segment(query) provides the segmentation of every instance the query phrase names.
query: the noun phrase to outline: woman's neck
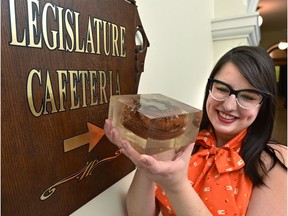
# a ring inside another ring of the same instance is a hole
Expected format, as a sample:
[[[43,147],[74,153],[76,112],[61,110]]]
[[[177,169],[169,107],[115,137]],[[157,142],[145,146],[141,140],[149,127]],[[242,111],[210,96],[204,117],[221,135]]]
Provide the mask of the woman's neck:
[[[216,145],[219,149],[220,148],[224,145],[235,136],[233,135],[218,133],[214,131],[214,133],[216,140]]]

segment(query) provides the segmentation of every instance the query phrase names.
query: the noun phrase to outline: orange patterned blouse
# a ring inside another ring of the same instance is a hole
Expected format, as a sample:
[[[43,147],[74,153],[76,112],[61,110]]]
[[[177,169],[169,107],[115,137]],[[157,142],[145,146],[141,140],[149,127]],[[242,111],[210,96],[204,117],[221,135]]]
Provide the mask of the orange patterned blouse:
[[[252,183],[249,178],[249,177],[244,174],[244,162],[238,153],[239,153],[242,141],[248,130],[244,130],[237,135],[221,148],[217,148],[215,138],[212,131],[203,130],[199,132],[196,142],[196,145],[201,145],[199,150],[195,154],[191,156],[188,173],[188,177],[193,187],[213,215],[244,216],[246,212],[252,190]],[[176,215],[164,191],[158,186],[156,186],[155,191],[157,202],[161,210],[162,216]]]

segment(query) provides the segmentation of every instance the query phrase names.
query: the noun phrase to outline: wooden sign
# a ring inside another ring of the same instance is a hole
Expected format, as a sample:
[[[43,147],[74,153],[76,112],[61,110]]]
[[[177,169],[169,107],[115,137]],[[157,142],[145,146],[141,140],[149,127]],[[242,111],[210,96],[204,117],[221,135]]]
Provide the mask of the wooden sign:
[[[140,20],[135,1],[123,0],[2,0],[1,4],[1,178],[1,215],[68,215],[99,194],[133,170],[134,166],[105,136],[103,130],[104,122],[108,115],[110,95],[136,93],[146,54],[149,44]]]

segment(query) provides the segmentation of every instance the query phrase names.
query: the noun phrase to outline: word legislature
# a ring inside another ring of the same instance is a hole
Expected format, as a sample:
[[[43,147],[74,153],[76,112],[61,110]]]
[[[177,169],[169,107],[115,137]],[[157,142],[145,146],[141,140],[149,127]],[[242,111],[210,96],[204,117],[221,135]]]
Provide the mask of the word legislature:
[[[10,45],[15,46],[21,46],[35,48],[41,48],[45,45],[50,50],[57,50],[71,52],[96,54],[101,55],[103,54],[107,56],[126,57],[125,38],[126,29],[122,26],[117,26],[116,24],[93,17],[88,16],[86,32],[81,34],[79,26],[79,22],[80,12],[54,5],[48,2],[44,4],[43,8],[40,8],[39,4],[39,0],[26,0],[27,6],[27,26],[20,31],[22,32],[17,32],[18,21],[16,14],[16,7],[15,0],[9,0],[9,9],[11,36],[11,40]],[[51,26],[57,26],[53,30]],[[18,38],[19,34],[23,37]]]

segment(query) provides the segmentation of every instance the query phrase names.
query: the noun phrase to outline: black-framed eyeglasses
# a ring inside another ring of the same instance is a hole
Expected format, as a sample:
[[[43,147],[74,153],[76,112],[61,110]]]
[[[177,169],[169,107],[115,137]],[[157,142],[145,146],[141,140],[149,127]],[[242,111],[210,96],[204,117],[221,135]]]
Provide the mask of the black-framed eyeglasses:
[[[236,98],[237,104],[241,107],[245,109],[252,109],[257,107],[263,102],[264,98],[268,97],[270,95],[269,94],[259,90],[255,89],[249,89],[235,90],[228,84],[224,82],[215,79],[209,78],[208,80],[209,88],[209,92],[212,98],[217,101],[224,101],[229,98],[230,95],[234,94]]]

